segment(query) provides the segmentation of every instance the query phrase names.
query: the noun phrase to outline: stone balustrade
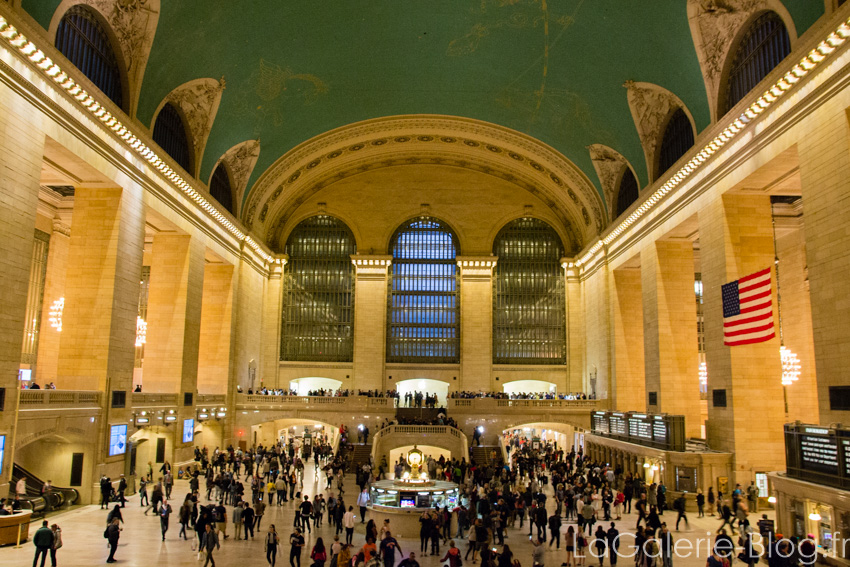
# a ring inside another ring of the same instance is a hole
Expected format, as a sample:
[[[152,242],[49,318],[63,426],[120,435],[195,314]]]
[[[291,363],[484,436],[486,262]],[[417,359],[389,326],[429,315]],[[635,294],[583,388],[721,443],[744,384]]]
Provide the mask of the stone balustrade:
[[[101,402],[102,393],[98,391],[47,390],[21,390],[19,399],[20,411],[50,408],[95,408],[99,409]]]

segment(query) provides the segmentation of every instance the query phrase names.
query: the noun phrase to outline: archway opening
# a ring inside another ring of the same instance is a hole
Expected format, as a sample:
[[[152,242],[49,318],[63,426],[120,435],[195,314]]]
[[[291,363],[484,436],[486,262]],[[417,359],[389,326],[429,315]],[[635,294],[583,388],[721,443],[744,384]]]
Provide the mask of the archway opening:
[[[330,395],[341,387],[342,381],[328,378],[318,377],[304,377],[296,379],[290,381],[290,389],[296,392],[298,396],[319,395]]]
[[[414,449],[414,445],[406,445],[389,450],[389,465],[387,468],[387,476],[391,479],[395,478],[394,468],[396,463],[398,463],[400,458],[406,459],[409,452]],[[428,458],[432,458],[438,461],[442,455],[446,461],[452,459],[452,454],[450,450],[440,447],[428,445],[416,445],[415,447],[425,455],[426,463]]]
[[[515,455],[526,448],[532,451],[561,450],[567,455],[572,450],[578,452],[584,445],[584,433],[581,429],[565,423],[549,422],[531,422],[511,426],[502,431],[501,440],[502,447],[509,459],[513,459]]]
[[[414,407],[413,402],[408,406],[405,402],[405,395],[409,393],[415,396],[419,392],[423,398],[422,408],[425,405],[424,400],[426,394],[437,395],[437,407],[441,407],[445,406],[448,393],[448,383],[442,381],[430,379],[410,379],[400,381],[396,383],[396,389],[399,394],[400,405],[407,407]]]
[[[521,395],[528,394],[555,394],[557,389],[557,385],[551,382],[539,380],[518,380],[510,382],[504,383],[503,388],[504,393],[509,394]]]

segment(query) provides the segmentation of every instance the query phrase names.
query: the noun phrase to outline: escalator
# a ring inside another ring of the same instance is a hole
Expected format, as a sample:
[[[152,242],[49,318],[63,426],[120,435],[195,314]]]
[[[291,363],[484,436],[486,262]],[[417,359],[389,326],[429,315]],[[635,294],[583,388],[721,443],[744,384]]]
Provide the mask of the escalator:
[[[71,505],[79,501],[79,492],[73,488],[67,488],[53,487],[45,494],[40,493],[45,482],[16,463],[14,463],[12,473],[11,486],[14,487],[21,478],[25,478],[27,487],[26,496],[21,498],[22,507],[32,510],[34,514],[42,514],[57,509],[64,505]]]

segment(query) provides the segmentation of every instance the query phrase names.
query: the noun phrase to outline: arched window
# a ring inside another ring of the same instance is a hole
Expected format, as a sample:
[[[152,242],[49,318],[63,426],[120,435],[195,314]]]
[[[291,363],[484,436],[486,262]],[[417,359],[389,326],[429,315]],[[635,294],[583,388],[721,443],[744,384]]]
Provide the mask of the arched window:
[[[724,114],[742,99],[791,52],[791,47],[789,34],[780,16],[774,12],[766,12],[755,20],[748,29],[738,45],[734,53],[727,81],[723,112]]]
[[[501,230],[494,241],[493,252],[498,258],[495,274],[493,306],[493,364],[563,364],[566,360],[566,346],[564,281],[560,264],[564,249],[558,234],[545,222],[531,218],[523,218],[511,222]]]
[[[185,170],[191,173],[191,157],[188,138],[183,120],[177,109],[170,103],[166,103],[160,111],[156,119],[153,130],[153,140]]]
[[[123,108],[122,80],[118,60],[109,37],[92,9],[84,5],[75,5],[66,12],[58,25],[55,43],[56,48],[109,98],[118,106]]]
[[[615,218],[620,216],[624,212],[638,199],[639,191],[638,182],[628,165],[624,170],[619,186],[616,207],[616,213]]]
[[[235,214],[232,202],[232,192],[229,174],[224,163],[219,163],[215,170],[211,179],[209,188],[211,196],[217,201],[227,210],[232,214]]]
[[[683,109],[678,108],[671,116],[664,133],[659,152],[659,161],[658,172],[656,178],[660,178],[671,166],[693,146],[694,142],[694,135],[691,123]]]
[[[356,253],[356,244],[352,233],[346,225],[337,219],[326,215],[319,215],[307,219],[298,224],[288,238],[285,248],[289,260],[284,271],[284,303],[282,313],[281,359],[291,361],[351,362],[353,358],[354,268],[350,256]]]
[[[447,225],[434,218],[422,217],[405,223],[397,230],[391,241],[392,271],[389,289],[387,348],[387,362],[416,362],[459,363],[459,340],[460,334],[459,315],[458,273],[456,258],[458,249],[456,236]]]

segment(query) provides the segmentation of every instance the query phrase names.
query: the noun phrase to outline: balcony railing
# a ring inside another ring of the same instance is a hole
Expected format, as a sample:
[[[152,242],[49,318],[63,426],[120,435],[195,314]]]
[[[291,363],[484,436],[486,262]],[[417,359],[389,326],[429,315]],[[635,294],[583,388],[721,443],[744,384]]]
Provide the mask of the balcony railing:
[[[330,409],[336,407],[364,408],[368,407],[379,408],[394,408],[394,400],[390,398],[383,398],[363,396],[287,396],[252,394],[237,394],[236,399],[237,407],[257,407],[264,406],[279,407],[302,408],[314,407]]]
[[[223,394],[199,394],[196,399],[197,399],[197,405],[224,405],[226,402],[226,396]]]
[[[45,390],[22,390],[20,393],[20,400],[19,405],[21,410],[46,408],[100,408],[102,392],[96,391]]]
[[[520,408],[524,409],[541,408],[588,411],[597,408],[601,401],[603,404],[605,400],[578,400],[556,399],[508,399],[486,398],[449,398],[448,403],[448,409],[469,410],[477,412],[496,411],[502,411],[506,408]]]
[[[174,393],[142,393],[136,392],[132,394],[132,401],[133,407],[152,407],[173,406],[177,406],[178,394]]]

